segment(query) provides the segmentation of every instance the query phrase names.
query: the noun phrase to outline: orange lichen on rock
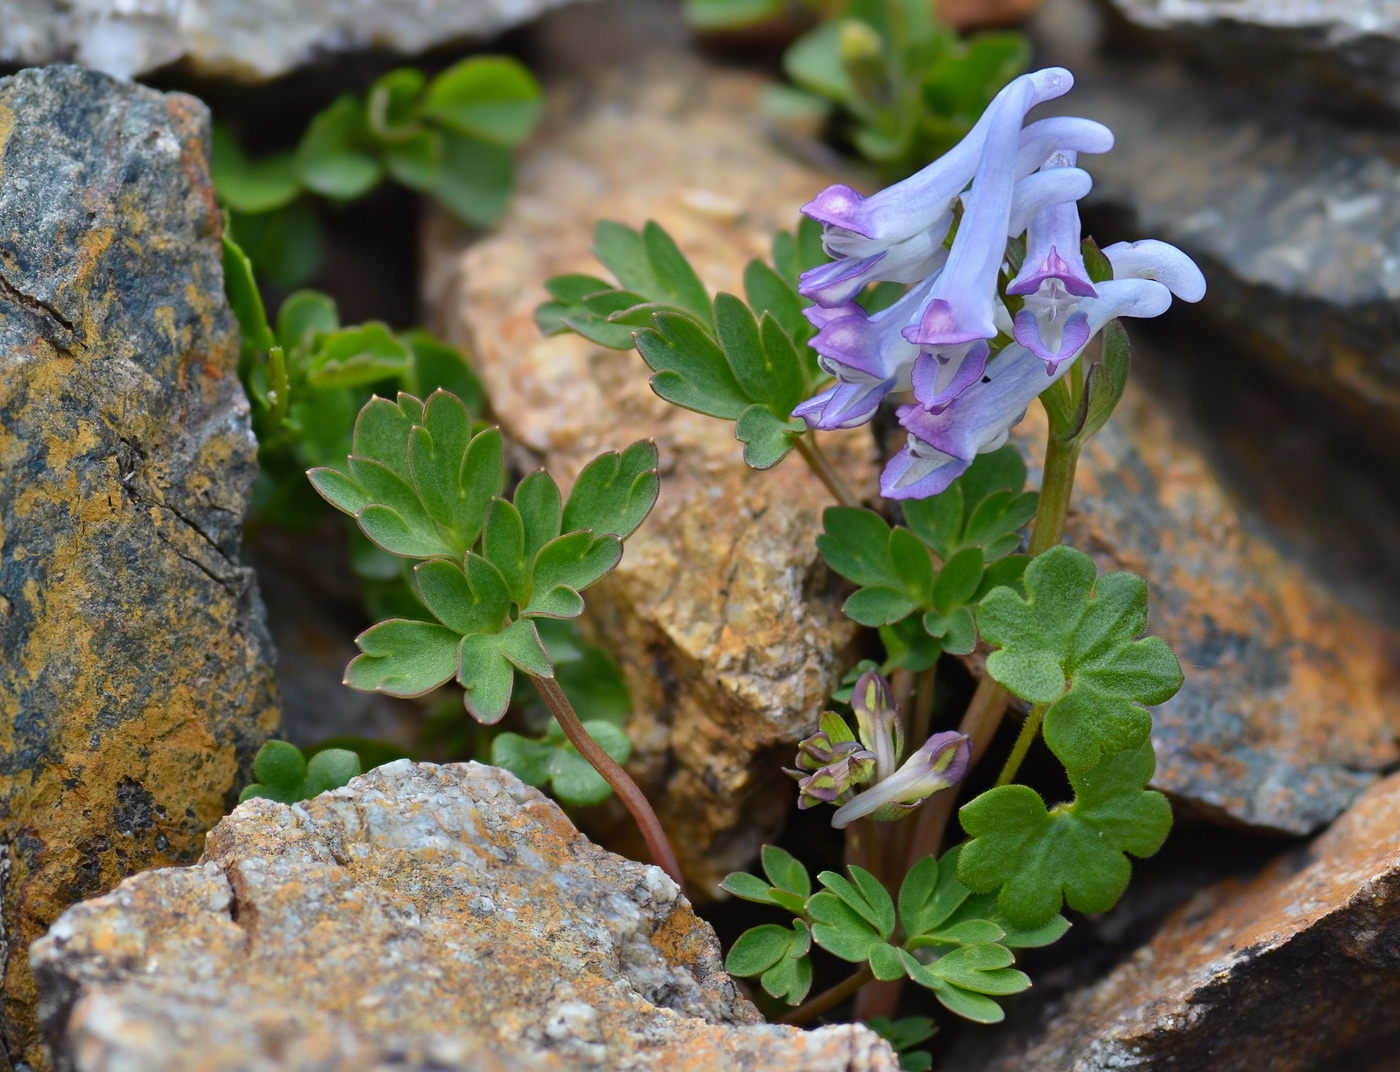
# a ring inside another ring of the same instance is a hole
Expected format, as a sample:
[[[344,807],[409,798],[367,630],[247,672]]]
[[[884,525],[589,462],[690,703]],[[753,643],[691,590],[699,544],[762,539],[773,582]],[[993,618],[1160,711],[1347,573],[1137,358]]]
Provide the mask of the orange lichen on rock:
[[[0,645],[0,840],[4,969],[1,1040],[11,1059],[43,1067],[25,950],[62,910],[144,867],[194,859],[204,831],[220,819],[246,779],[252,753],[277,722],[269,648],[251,575],[238,561],[242,517],[255,468],[255,448],[236,371],[238,339],[223,295],[218,215],[207,192],[208,112],[191,98],[168,110],[166,95],[75,68],[53,68],[0,79],[0,116],[10,117],[0,154]],[[186,160],[198,160],[202,179],[191,184]]]

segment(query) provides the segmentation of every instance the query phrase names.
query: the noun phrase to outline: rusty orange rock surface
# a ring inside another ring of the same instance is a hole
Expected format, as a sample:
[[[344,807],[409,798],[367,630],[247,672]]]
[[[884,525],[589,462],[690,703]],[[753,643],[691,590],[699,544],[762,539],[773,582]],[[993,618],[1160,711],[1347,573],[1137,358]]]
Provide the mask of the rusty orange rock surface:
[[[107,1072],[136,1067],[152,1072],[212,1072],[400,1069],[478,1072],[706,1072],[731,1068],[767,1072],[894,1072],[898,1062],[887,1044],[861,1025],[838,1025],[811,1032],[765,1023],[721,968],[718,941],[660,869],[622,859],[587,842],[555,804],[505,771],[473,763],[439,766],[402,761],[374,770],[343,788],[291,807],[260,799],[243,804],[211,833],[201,865],[138,874],[109,895],[72,908],[32,950],[45,1028],[56,1053],[73,1072]]]
[[[57,67],[0,79],[0,866],[3,1003],[0,1038],[12,1061],[42,1065],[26,948],[64,908],[144,867],[195,859],[206,832],[236,799],[257,747],[277,722],[270,655],[251,573],[238,563],[241,521],[255,469],[255,447],[237,374],[238,342],[222,286],[219,217],[207,171],[208,113],[190,96],[166,95],[75,68]]]
[[[575,336],[543,338],[532,317],[547,276],[599,269],[589,253],[595,220],[616,219],[637,228],[653,217],[668,229],[710,287],[742,293],[741,272],[750,257],[767,257],[774,231],[796,226],[799,207],[830,179],[769,145],[757,121],[760,79],[709,68],[679,53],[643,72],[623,69],[551,98],[546,127],[522,161],[518,191],[498,232],[460,250],[455,231],[429,229],[428,296],[450,338],[471,346],[504,431],[557,474],[569,478],[598,453],[654,436],[661,456],[661,492],[655,511],[631,540],[617,572],[588,593],[590,619],[622,666],[638,712],[628,728],[638,752],[632,765],[652,795],[691,876],[707,885],[747,862],[792,805],[792,789],[775,761],[812,727],[830,689],[850,662],[854,632],[815,548],[821,513],[833,500],[794,453],[770,473],[748,470],[730,424],[679,410],[651,394],[647,367],[636,351],[609,351]],[[839,462],[862,491],[873,491],[875,471],[871,439],[863,430],[836,438]]]

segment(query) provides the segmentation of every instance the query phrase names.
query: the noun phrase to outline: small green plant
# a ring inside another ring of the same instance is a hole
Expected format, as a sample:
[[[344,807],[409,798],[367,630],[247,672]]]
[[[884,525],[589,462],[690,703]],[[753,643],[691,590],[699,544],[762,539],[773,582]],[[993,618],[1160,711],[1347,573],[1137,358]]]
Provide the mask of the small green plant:
[[[375,396],[363,406],[355,422],[350,453],[336,465],[312,468],[307,474],[314,488],[334,507],[351,517],[365,537],[385,552],[412,563],[413,586],[430,619],[392,618],[374,625],[355,640],[361,652],[346,669],[345,682],[353,688],[403,697],[421,696],[455,679],[462,688],[466,710],[481,724],[499,723],[510,705],[518,674],[531,679],[569,744],[631,810],[657,862],[679,881],[679,867],[653,811],[613,756],[585,728],[563,690],[535,623],[541,620],[578,618],[584,608],[583,592],[618,564],[626,540],[652,509],[659,487],[656,446],[647,440],[595,458],[581,472],[567,498],[544,469],[526,475],[507,498],[503,440],[499,428],[481,428],[460,398],[440,388],[423,400],[401,391],[393,401]],[[536,742],[508,738],[502,747],[522,768],[566,793],[597,797],[597,786],[579,779],[570,755],[547,738]],[[613,751],[624,751],[605,721]]]
[[[848,0],[836,4],[815,0],[803,3],[821,21],[786,50],[782,65],[795,87],[775,87],[768,100],[775,111],[796,111],[833,119],[859,153],[879,165],[892,178],[903,178],[951,147],[966,134],[997,91],[1025,68],[1030,56],[1029,42],[1019,33],[980,33],[964,39],[940,23],[930,0]],[[684,11],[691,25],[702,31],[757,25],[784,16],[792,5],[786,0],[687,0]]]
[[[782,909],[794,916],[791,925],[765,924],[748,930],[735,942],[726,960],[727,971],[739,976],[757,976],[766,992],[794,1006],[803,1002],[812,981],[812,945],[860,967],[836,992],[823,998],[832,1005],[872,980],[910,979],[929,989],[943,1006],[963,1017],[987,1024],[1002,1020],[1005,1012],[995,998],[1012,996],[1031,986],[1028,976],[1014,968],[1015,950],[1051,944],[1069,928],[1065,919],[1053,913],[1034,928],[1017,927],[999,911],[994,899],[975,895],[959,880],[958,847],[938,858],[926,857],[909,870],[895,900],[875,876],[859,866],[848,866],[848,877],[826,870],[817,876],[821,889],[815,892],[806,868],[783,849],[766,845],[762,854],[763,877],[741,872],[728,875],[722,887],[736,897]]]
[[[254,760],[255,781],[244,788],[239,797],[239,803],[255,797],[262,797],[286,804],[291,804],[310,799],[320,794],[343,786],[362,773],[360,756],[356,752],[340,748],[325,748],[314,753],[309,760],[296,746],[284,741],[271,740],[261,747]]]
[[[937,1026],[930,1017],[914,1016],[893,1020],[887,1017],[872,1017],[866,1021],[867,1025],[890,1043],[900,1056],[900,1065],[902,1072],[929,1072],[932,1066],[932,1057],[929,1051],[914,1048],[936,1035]]]
[[[512,151],[528,137],[538,120],[542,106],[540,85],[525,67],[509,57],[480,56],[466,59],[430,79],[414,68],[397,68],[374,82],[365,97],[345,93],[313,118],[295,150],[251,159],[226,127],[214,127],[212,176],[220,201],[233,213],[235,226],[262,273],[282,286],[296,286],[314,274],[319,264],[320,236],[318,218],[306,199],[313,194],[338,204],[362,198],[387,177],[417,193],[427,194],[468,226],[487,227],[503,211],[515,181]]]

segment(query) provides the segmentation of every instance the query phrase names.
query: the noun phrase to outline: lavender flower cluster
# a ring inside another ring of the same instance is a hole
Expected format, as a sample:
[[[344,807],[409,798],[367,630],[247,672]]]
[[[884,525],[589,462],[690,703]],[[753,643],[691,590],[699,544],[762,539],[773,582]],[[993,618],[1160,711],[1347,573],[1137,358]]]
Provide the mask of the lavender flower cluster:
[[[880,487],[885,498],[922,498],[942,492],[978,455],[1001,447],[1034,398],[1067,373],[1095,335],[1116,316],[1154,317],[1168,309],[1173,295],[1193,303],[1205,295],[1205,279],[1190,258],[1168,243],[1153,240],[1114,244],[1102,250],[1113,268],[1113,279],[1093,284],[1084,266],[1077,202],[1092,188],[1089,174],[1077,166],[1078,153],[1106,153],[1114,143],[1110,129],[1086,118],[1056,117],[1024,123],[1031,108],[1067,93],[1074,81],[1064,68],[1049,68],[1019,77],[1000,92],[965,138],[944,156],[909,178],[867,198],[845,185],[831,185],[802,210],[824,226],[824,249],[835,259],[803,274],[800,292],[814,302],[805,313],[819,330],[812,342],[822,367],[838,384],[799,405],[792,414],[816,429],[847,428],[867,422],[890,392],[912,390],[914,401],[896,410],[909,441],[884,470]],[[855,301],[868,284],[879,281],[911,284],[903,298],[872,316]],[[1022,269],[1001,289],[999,275],[1007,265],[1008,242],[1026,235]],[[1006,297],[1020,297],[1021,308],[1012,319]],[[1015,339],[994,354],[991,346],[1000,335]]]

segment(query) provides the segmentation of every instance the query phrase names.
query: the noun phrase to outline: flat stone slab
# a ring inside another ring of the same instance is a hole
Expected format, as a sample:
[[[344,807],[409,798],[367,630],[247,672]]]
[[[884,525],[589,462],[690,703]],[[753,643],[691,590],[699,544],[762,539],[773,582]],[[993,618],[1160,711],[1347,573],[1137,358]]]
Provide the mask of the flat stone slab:
[[[723,970],[717,938],[661,870],[607,853],[577,832],[559,807],[503,770],[473,763],[439,766],[401,761],[373,770],[345,787],[291,807],[260,799],[246,802],[211,832],[201,865],[139,874],[107,896],[71,908],[32,949],[45,1031],[59,1067],[70,1072],[331,1072],[390,1069],[412,1072],[710,1072],[731,1068],[765,1072],[896,1072],[897,1059],[886,1043],[860,1024],[809,1031],[765,1023]]]
[[[0,79],[0,654],[0,967],[4,976],[0,1039],[12,1062],[43,1063],[25,951],[63,909],[144,867],[194,860],[205,832],[227,812],[250,777],[253,753],[278,723],[271,650],[252,573],[240,563],[241,526],[256,468],[256,448],[237,371],[239,340],[223,291],[219,213],[208,173],[209,115],[202,103],[182,94],[165,94],[80,68],[54,67]]]

